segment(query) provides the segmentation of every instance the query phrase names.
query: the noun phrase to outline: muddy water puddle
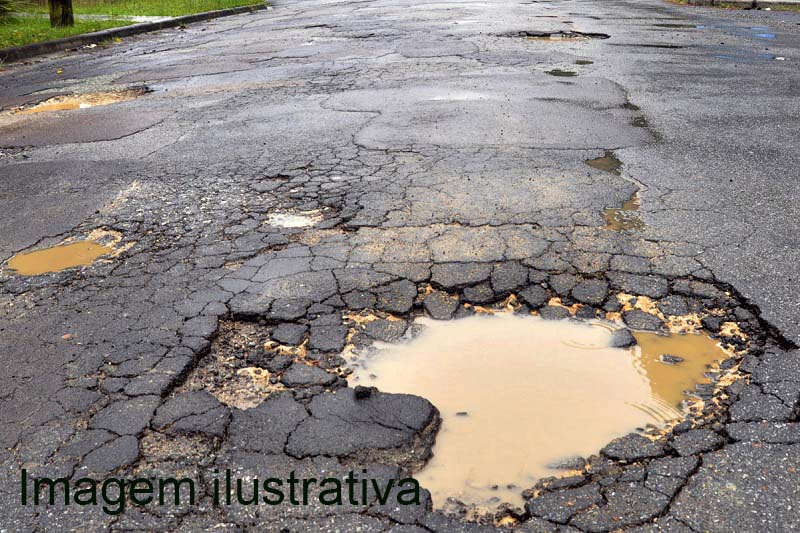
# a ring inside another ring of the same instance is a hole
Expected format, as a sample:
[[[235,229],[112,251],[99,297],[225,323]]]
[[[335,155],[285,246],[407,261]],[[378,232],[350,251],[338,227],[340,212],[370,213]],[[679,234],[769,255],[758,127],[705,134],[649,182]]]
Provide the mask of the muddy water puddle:
[[[588,166],[600,170],[620,174],[620,170],[622,166],[622,162],[611,151],[607,151],[603,156],[587,160],[585,162]]]
[[[75,243],[59,245],[53,247],[17,255],[12,258],[8,264],[9,268],[18,274],[29,276],[57,272],[71,268],[90,265],[96,260],[113,252],[112,248],[90,241],[80,241]]]
[[[16,110],[14,114],[26,115],[47,112],[83,109],[117,103],[135,99],[148,92],[147,88],[136,88],[123,90],[97,93],[57,96],[44,101],[29,107]]]
[[[638,195],[634,194],[631,198],[623,203],[622,207],[618,208],[608,208],[603,211],[604,218],[607,224],[604,229],[616,231],[636,230],[644,227],[644,223],[638,215],[639,205]]]
[[[568,458],[596,453],[612,439],[648,425],[664,426],[683,415],[681,404],[685,391],[706,380],[707,365],[727,357],[710,338],[701,335],[658,337],[654,334],[636,333],[639,346],[625,349],[610,347],[611,327],[606,324],[571,321],[552,321],[510,314],[501,314],[441,322],[418,318],[421,331],[413,340],[399,344],[378,344],[373,352],[352,362],[351,385],[377,386],[382,391],[417,394],[431,400],[441,412],[444,421],[434,448],[434,457],[415,477],[432,492],[435,507],[441,508],[449,496],[480,506],[492,506],[501,501],[522,505],[521,491],[533,485],[537,479],[558,473],[554,465]]]
[[[644,227],[644,224],[638,214],[640,208],[638,194],[634,194],[631,198],[624,202],[621,207],[610,208],[604,209],[603,214],[606,224],[605,229],[616,231],[636,230]],[[585,163],[590,167],[618,175],[622,175],[622,170],[623,163],[615,155],[613,151],[606,151],[603,156],[586,160]],[[629,109],[633,108],[638,109],[635,105],[629,104]]]
[[[50,247],[17,254],[8,261],[7,267],[17,275],[32,276],[58,272],[77,267],[89,266],[102,257],[118,254],[121,250],[114,247],[120,241],[122,236],[115,232],[96,230],[89,235],[87,239],[71,242],[66,242]]]

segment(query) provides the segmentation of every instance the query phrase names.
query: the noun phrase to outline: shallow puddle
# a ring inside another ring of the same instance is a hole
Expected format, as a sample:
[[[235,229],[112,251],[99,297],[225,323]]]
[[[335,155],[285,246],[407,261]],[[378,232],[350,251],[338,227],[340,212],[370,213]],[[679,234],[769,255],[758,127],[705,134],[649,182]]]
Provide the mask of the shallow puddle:
[[[32,276],[62,271],[71,268],[90,265],[99,258],[114,252],[113,247],[95,242],[90,240],[68,243],[30,252],[17,254],[9,260],[7,267],[19,275]]]
[[[683,415],[680,405],[684,391],[708,379],[703,376],[708,364],[725,358],[724,352],[705,336],[684,336],[658,337],[654,334],[636,333],[640,345],[630,349],[610,348],[611,326],[573,321],[549,321],[505,313],[491,316],[476,316],[454,321],[417,320],[423,331],[411,341],[401,344],[378,344],[375,352],[353,361],[352,385],[376,386],[382,391],[417,394],[431,400],[442,413],[443,423],[434,448],[434,457],[415,477],[432,492],[435,507],[440,508],[448,497],[487,507],[502,501],[522,505],[521,491],[533,485],[538,478],[559,473],[552,466],[568,458],[593,454],[614,438],[650,424],[663,426]],[[671,356],[668,364],[660,360],[663,353]]]
[[[57,272],[77,267],[88,266],[104,256],[118,256],[136,244],[132,241],[120,246],[123,237],[121,233],[112,230],[97,228],[86,234],[82,241],[71,238],[59,244],[45,248],[18,253],[7,262],[7,268],[16,274],[28,276],[33,276]]]
[[[14,113],[22,115],[56,111],[84,109],[99,106],[109,105],[115,103],[131,100],[139,97],[146,93],[148,89],[142,88],[124,90],[108,92],[62,96],[54,97],[39,103],[31,107],[22,109]]]
[[[596,169],[619,174],[623,163],[618,158],[617,159],[612,151],[608,151],[602,156],[597,158],[586,160],[585,163],[591,167]]]
[[[638,215],[639,205],[638,195],[634,194],[630,199],[624,202],[621,208],[610,208],[604,209],[603,214],[607,224],[604,229],[616,231],[620,231],[640,229],[644,227],[644,223]]]

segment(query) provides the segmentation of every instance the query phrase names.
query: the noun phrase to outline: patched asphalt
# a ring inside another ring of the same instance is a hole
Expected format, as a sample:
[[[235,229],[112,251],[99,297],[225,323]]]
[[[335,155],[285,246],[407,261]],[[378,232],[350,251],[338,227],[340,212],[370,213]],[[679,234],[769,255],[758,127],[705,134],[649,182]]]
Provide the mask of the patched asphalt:
[[[0,523],[9,530],[194,530],[256,528],[267,531],[790,531],[798,528],[800,366],[797,267],[797,103],[798,13],[717,11],[648,1],[478,2],[323,2],[283,1],[270,10],[132,38],[109,46],[47,57],[0,71],[0,258],[103,228],[121,232],[125,251],[87,268],[31,278],[0,270],[0,336],[4,355],[0,399]],[[215,507],[209,496],[212,472],[229,468],[239,476],[343,474],[357,467],[380,479],[396,479],[417,470],[429,456],[440,420],[436,407],[423,398],[348,388],[344,345],[398,340],[419,313],[446,320],[515,297],[519,312],[538,311],[544,318],[594,317],[617,312],[630,328],[660,330],[665,324],[651,313],[620,308],[619,293],[651,298],[664,317],[696,313],[706,329],[735,346],[743,379],[720,383],[706,407],[655,441],[634,434],[611,442],[574,475],[521,488],[528,504],[469,522],[464,505],[435,512],[427,495],[419,506]],[[19,506],[19,472],[23,467],[36,476],[187,476],[203,481],[197,507],[131,508],[117,517],[95,508]],[[59,94],[97,92],[146,85],[153,92],[111,106],[22,116],[12,111]],[[620,232],[607,229],[603,209],[620,207],[637,193],[642,227]],[[608,39],[548,41],[520,36],[527,32],[607,33]],[[623,163],[619,172],[603,171],[585,163],[610,153]],[[274,215],[299,214],[309,225],[282,227]],[[736,323],[750,340],[737,341],[730,324]],[[554,69],[577,73],[569,77],[550,76]]]

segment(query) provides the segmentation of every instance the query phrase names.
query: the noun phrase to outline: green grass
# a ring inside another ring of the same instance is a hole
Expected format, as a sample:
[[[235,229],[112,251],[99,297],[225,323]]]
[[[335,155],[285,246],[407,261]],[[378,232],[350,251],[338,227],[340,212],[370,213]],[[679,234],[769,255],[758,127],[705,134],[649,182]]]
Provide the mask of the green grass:
[[[102,15],[114,17],[139,16],[176,16],[236,7],[263,4],[265,0],[73,0],[74,12],[77,16],[75,26],[68,28],[50,28],[48,17],[0,17],[0,48],[16,46],[132,24],[132,22],[123,18],[112,20],[95,20],[79,19],[80,15]],[[47,14],[47,0],[33,0],[26,2],[19,0],[13,0],[14,9],[30,13]],[[0,0],[0,6],[5,5],[8,0]]]
[[[88,14],[118,16],[177,16],[242,6],[263,4],[265,0],[73,0],[74,11],[76,15]],[[25,7],[25,11],[47,12],[47,0],[37,0]]]
[[[772,11],[787,11],[800,12],[800,5],[794,4],[772,4],[766,7],[770,7]]]
[[[2,20],[6,17],[17,8],[16,2],[13,0],[0,0],[0,20]]]
[[[51,28],[48,18],[19,17],[0,20],[0,48],[17,46],[69,36],[82,33],[87,33],[120,26],[129,25],[130,21],[124,20],[76,21],[75,27],[61,28]]]

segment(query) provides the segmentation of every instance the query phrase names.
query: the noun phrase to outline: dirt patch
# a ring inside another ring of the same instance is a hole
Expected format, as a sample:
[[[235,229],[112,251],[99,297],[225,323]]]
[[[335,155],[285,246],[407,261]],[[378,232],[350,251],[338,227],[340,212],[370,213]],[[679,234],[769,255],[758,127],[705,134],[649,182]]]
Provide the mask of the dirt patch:
[[[343,385],[344,380],[338,381],[339,371],[329,362],[322,362],[320,354],[310,354],[305,340],[297,345],[284,345],[273,339],[274,328],[256,322],[222,321],[219,326],[217,335],[211,345],[208,355],[204,356],[178,390],[182,392],[205,390],[225,405],[241,409],[249,409],[257,406],[275,392],[293,389],[297,398],[309,398],[313,395]],[[323,366],[332,372],[323,370]]]
[[[223,404],[241,409],[248,409],[256,406],[269,397],[271,393],[284,388],[268,370],[255,366],[256,354],[263,350],[264,345],[269,340],[263,329],[256,324],[248,323],[220,323],[218,336],[213,343],[208,356],[204,357],[179,390],[183,392],[198,390],[206,390],[214,396]]]

